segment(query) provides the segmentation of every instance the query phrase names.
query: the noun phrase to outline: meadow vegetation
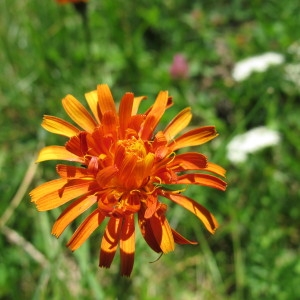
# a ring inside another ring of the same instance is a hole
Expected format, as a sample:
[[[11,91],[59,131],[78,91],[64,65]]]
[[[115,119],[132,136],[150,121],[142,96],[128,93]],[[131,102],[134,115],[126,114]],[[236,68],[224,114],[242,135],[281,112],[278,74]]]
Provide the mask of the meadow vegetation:
[[[299,144],[300,122],[300,73],[299,6],[297,1],[186,1],[182,0],[154,1],[89,0],[85,19],[71,4],[59,5],[53,0],[1,0],[0,5],[0,113],[0,192],[0,299],[162,299],[237,299],[300,299],[300,262],[299,257],[300,229],[300,157]],[[215,125],[220,135],[214,141],[192,150],[202,152],[212,161],[227,169],[228,187],[226,193],[199,186],[189,189],[185,192],[213,212],[221,226],[212,237],[195,216],[183,209],[169,203],[168,219],[183,235],[200,243],[196,246],[177,246],[175,251],[161,257],[151,251],[138,234],[135,264],[131,279],[120,277],[118,257],[110,270],[98,269],[99,245],[103,232],[101,226],[80,249],[73,253],[64,247],[75,227],[69,228],[58,240],[50,234],[52,225],[62,209],[39,213],[31,202],[27,193],[37,185],[56,178],[55,167],[56,162],[34,163],[37,153],[44,145],[63,144],[65,139],[45,132],[40,126],[44,113],[68,119],[61,105],[61,98],[70,93],[85,104],[84,93],[94,89],[98,83],[108,83],[117,101],[126,91],[148,96],[145,107],[153,101],[160,90],[168,90],[176,104],[163,116],[162,126],[186,106],[192,106],[193,116],[191,126]],[[228,160],[226,147],[233,137],[255,127],[263,125],[278,131],[281,137],[280,143],[249,155],[245,162],[236,164]],[[231,75],[236,61],[266,52],[276,52],[284,56],[284,62],[259,73],[254,73],[243,81],[235,81]],[[180,53],[187,59],[188,71],[186,76],[174,78],[170,72],[173,56]]]

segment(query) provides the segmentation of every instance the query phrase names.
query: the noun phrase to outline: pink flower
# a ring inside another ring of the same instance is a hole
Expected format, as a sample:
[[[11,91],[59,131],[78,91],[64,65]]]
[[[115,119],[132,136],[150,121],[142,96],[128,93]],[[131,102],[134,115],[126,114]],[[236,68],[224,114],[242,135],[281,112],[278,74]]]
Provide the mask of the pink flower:
[[[184,55],[182,54],[177,54],[175,55],[174,55],[172,64],[170,68],[170,74],[173,79],[183,79],[188,77],[188,69],[189,69],[187,61]]]

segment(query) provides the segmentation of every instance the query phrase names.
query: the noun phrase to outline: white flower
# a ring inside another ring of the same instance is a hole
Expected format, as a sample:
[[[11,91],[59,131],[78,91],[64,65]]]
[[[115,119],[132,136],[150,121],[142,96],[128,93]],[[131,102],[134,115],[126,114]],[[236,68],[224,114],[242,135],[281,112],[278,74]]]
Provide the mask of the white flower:
[[[300,63],[296,63],[292,64],[286,64],[284,69],[285,71],[285,79],[286,79],[291,82],[295,85],[295,87],[299,89],[300,85]]]
[[[294,56],[295,59],[300,59],[300,41],[297,41],[295,42],[288,47],[287,52]]]
[[[272,52],[268,52],[266,53],[261,55],[255,56],[242,60],[241,61],[236,63],[233,69],[232,76],[236,81],[240,81],[244,80],[250,76],[252,72],[262,72],[266,71],[268,67],[272,65],[276,65],[280,64],[284,62],[284,56],[280,54]]]
[[[260,126],[252,129],[243,134],[235,136],[229,143],[227,146],[227,158],[233,163],[240,163],[246,161],[248,153],[253,153],[261,149],[271,146],[277,145],[280,141],[280,136],[279,132],[268,128],[264,126]]]

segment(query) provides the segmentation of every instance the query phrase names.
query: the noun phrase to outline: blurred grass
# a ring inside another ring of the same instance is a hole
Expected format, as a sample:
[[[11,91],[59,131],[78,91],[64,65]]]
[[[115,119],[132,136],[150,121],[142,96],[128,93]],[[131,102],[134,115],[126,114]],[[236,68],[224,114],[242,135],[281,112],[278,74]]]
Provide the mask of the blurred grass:
[[[300,295],[299,230],[300,226],[299,185],[300,174],[299,139],[300,125],[299,86],[300,78],[288,82],[285,75],[285,65],[300,63],[300,56],[288,50],[292,44],[299,43],[299,7],[296,1],[231,1],[166,1],[104,1],[90,0],[88,7],[88,28],[84,27],[80,16],[71,5],[58,6],[55,1],[1,0],[0,5],[0,112],[0,192],[0,299],[238,299],[298,299]],[[98,269],[99,245],[103,228],[99,229],[88,242],[73,254],[64,246],[72,231],[71,227],[58,241],[50,235],[51,227],[60,210],[39,214],[29,200],[27,193],[32,187],[55,177],[54,163],[44,163],[37,167],[31,163],[37,152],[43,145],[62,143],[63,139],[45,133],[40,127],[43,113],[65,117],[60,101],[68,92],[84,102],[84,93],[95,88],[98,83],[109,83],[117,100],[127,90],[139,95],[147,95],[150,103],[160,90],[168,89],[175,102],[162,121],[166,122],[184,107],[193,106],[193,125],[216,124],[220,135],[216,140],[200,149],[213,161],[228,169],[228,190],[224,193],[204,188],[190,188],[189,195],[210,209],[216,216],[221,226],[214,236],[209,236],[197,219],[188,212],[171,205],[168,215],[170,222],[186,236],[199,241],[199,246],[177,246],[175,251],[154,262],[157,258],[138,237],[135,265],[131,280],[119,277],[117,257],[110,270]],[[238,166],[230,164],[226,157],[226,144],[234,136],[258,125],[267,125],[281,132],[282,141],[278,146],[250,155],[246,163]],[[268,51],[280,52],[285,56],[285,64],[271,68],[266,72],[254,75],[242,82],[233,82],[231,71],[236,61]],[[173,55],[180,52],[188,58],[190,73],[189,79],[173,80],[168,73]]]

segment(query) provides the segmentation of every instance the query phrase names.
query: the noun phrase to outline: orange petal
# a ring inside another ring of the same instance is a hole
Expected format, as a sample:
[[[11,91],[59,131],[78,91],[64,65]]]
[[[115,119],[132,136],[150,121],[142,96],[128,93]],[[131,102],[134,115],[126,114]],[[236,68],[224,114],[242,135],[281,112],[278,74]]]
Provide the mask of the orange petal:
[[[186,133],[174,140],[169,144],[169,148],[173,151],[184,147],[195,146],[200,145],[209,141],[217,136],[218,134],[216,131],[214,126],[205,126],[203,127],[197,128]]]
[[[166,110],[171,107],[173,106],[173,101],[171,96],[168,96],[166,108]],[[153,104],[148,110],[147,108],[147,111],[143,114],[148,115],[153,108]]]
[[[96,90],[89,92],[85,94],[85,97],[88,104],[95,118],[99,124],[101,123],[100,121],[102,117],[101,116],[101,112],[99,111],[98,100],[98,94],[97,90]]]
[[[142,100],[146,99],[148,97],[144,96],[139,96],[141,97],[135,97],[134,100],[131,113],[132,116],[137,114],[139,106]]]
[[[127,206],[126,210],[129,212],[133,213],[133,214],[139,211],[141,206],[141,200],[145,197],[142,197],[140,193],[135,193],[131,191],[128,193],[123,193],[122,196],[120,192],[120,198],[122,198],[122,199]]]
[[[163,253],[167,253],[173,251],[175,247],[174,240],[171,228],[167,220],[163,214],[159,216],[156,212],[149,220],[151,225],[152,230],[156,240],[160,247]]]
[[[65,148],[70,152],[78,156],[79,157],[83,157],[86,155],[89,148],[87,144],[87,136],[90,135],[86,132],[80,132],[79,135],[71,137],[67,142],[65,145]]]
[[[199,244],[195,241],[191,241],[187,239],[177,232],[176,230],[172,229],[172,231],[175,243],[180,244],[190,244],[194,245]]]
[[[81,214],[93,205],[97,201],[97,197],[93,195],[89,196],[84,196],[76,200],[75,202],[68,206],[58,218],[54,224],[51,233],[57,237],[59,237],[69,224],[74,220]]]
[[[111,217],[107,225],[101,244],[100,257],[99,266],[102,267],[109,268],[112,262],[120,239],[120,234],[122,226],[122,219],[120,218]]]
[[[110,181],[111,181],[113,177],[118,171],[118,169],[113,165],[114,166],[109,166],[101,170],[97,173],[97,177],[96,178],[100,188],[108,188],[108,185]]]
[[[37,187],[30,192],[29,194],[31,197],[31,202],[35,202],[44,197],[48,194],[55,192],[63,187],[67,182],[67,181],[68,180],[64,179],[59,178],[61,179],[56,179],[42,184]]]
[[[189,153],[185,153],[177,155],[174,158],[168,165],[168,169],[169,168],[176,172],[187,170],[200,170],[207,167],[207,159],[203,154],[195,152],[187,152]]]
[[[76,166],[71,166],[59,164],[56,167],[57,173],[63,178],[73,179],[77,178],[77,179],[79,178],[91,176],[88,171],[88,170],[84,168],[74,167]]]
[[[218,165],[210,162],[208,162],[207,167],[206,165],[205,170],[210,171],[208,172],[212,172],[223,177],[225,177],[226,171],[225,169]]]
[[[72,120],[76,123],[87,132],[92,133],[97,125],[97,124],[90,114],[86,109],[76,98],[71,95],[67,95],[62,101],[63,106],[65,110]]]
[[[157,209],[158,200],[157,202],[157,196],[153,196],[152,194],[149,194],[146,201],[146,205],[147,207],[145,211],[144,218],[147,219],[151,218],[156,211]]]
[[[94,231],[94,230],[98,228],[103,221],[105,217],[98,209],[96,209],[84,220],[76,230],[67,244],[67,248],[68,247],[73,251],[74,251],[79,248]]]
[[[166,148],[168,147],[166,147],[168,143],[168,142],[163,132],[162,131],[158,131],[155,135],[153,142],[153,149],[156,149],[153,151],[157,151],[157,149],[165,147]]]
[[[145,240],[152,250],[158,253],[162,252],[162,251],[155,237],[152,229],[150,223],[149,219],[145,219],[144,215],[145,213],[145,209],[141,207],[141,208],[138,212],[138,222],[140,229],[141,232]]]
[[[148,115],[147,115],[141,131],[140,135],[142,139],[147,140],[153,135],[153,132],[164,113],[165,112],[168,101],[168,91],[161,91],[158,95],[155,102],[154,103],[151,110]]]
[[[191,110],[191,109],[192,108],[188,107],[184,109],[177,115],[175,117],[167,126],[164,131],[163,131],[168,141],[172,140],[178,133],[188,126],[192,117]]]
[[[102,122],[104,135],[111,135],[111,136],[115,141],[117,138],[117,130],[119,126],[118,123],[117,115],[112,112],[113,111],[108,111],[104,113],[102,117]]]
[[[134,131],[134,135],[138,132],[139,132],[146,117],[146,115],[142,114],[137,114],[139,115],[134,115],[132,116],[130,121],[129,128],[133,130]]]
[[[55,180],[43,184],[31,192],[32,196],[32,202],[35,202],[36,206],[39,211],[44,211],[53,209],[64,204],[69,201],[82,195],[84,195],[90,192],[94,192],[91,189],[91,180],[84,180],[76,179],[68,181],[64,185],[62,184],[59,188],[58,183],[60,182],[62,183],[67,181],[64,179],[58,179],[56,184]],[[54,190],[53,185],[58,188]]]
[[[134,102],[134,94],[132,93],[125,93],[121,100],[119,108],[119,118],[121,134],[121,138],[124,138],[126,129],[127,129],[131,119],[133,102]]]
[[[120,242],[121,267],[121,275],[127,276],[131,276],[130,275],[132,271],[134,262],[135,244],[135,235],[134,218],[134,214],[130,214],[129,216],[125,216],[122,227]]]
[[[134,189],[139,188],[145,179],[145,178],[149,176],[154,162],[154,153],[149,153],[145,156],[143,160],[138,160],[138,156],[133,153],[128,154],[124,157],[121,148],[118,154],[115,158],[115,163],[119,170],[118,176],[123,186],[127,189]]]
[[[168,193],[164,193],[164,196],[168,198],[176,203],[180,205],[194,214],[201,220],[207,229],[207,230],[213,234],[218,227],[218,224],[214,216],[204,207],[198,203],[191,199],[183,195],[179,194]]]
[[[45,147],[40,151],[37,159],[36,162],[40,162],[50,160],[62,160],[73,161],[83,163],[84,161],[83,159],[74,154],[70,152],[63,146],[48,146],[46,147]]]
[[[100,153],[107,154],[105,153],[109,153],[109,149],[107,149],[105,143],[103,142],[105,138],[103,133],[102,126],[96,129],[92,135],[87,135],[86,137],[87,145],[89,145],[88,148],[89,153],[93,156],[99,156]]]
[[[58,117],[45,115],[43,119],[43,121],[41,125],[44,129],[55,134],[63,135],[64,136],[69,137],[77,135],[80,131],[79,129],[68,122]]]
[[[114,113],[116,116],[116,108],[114,100],[112,95],[110,89],[107,84],[102,84],[97,86],[98,104],[102,115],[106,112],[110,111]]]
[[[137,187],[140,187],[145,179],[147,177],[150,175],[154,162],[155,156],[153,153],[149,153],[143,158],[145,159],[136,162],[136,165],[133,171],[134,176],[133,177],[135,183],[133,184]]]
[[[138,158],[134,153],[127,153],[129,154],[123,156],[124,153],[125,155],[125,149],[124,151],[120,150],[121,151],[117,151],[117,154],[115,158],[115,164],[119,170],[119,174],[120,182],[122,182],[122,185],[128,189],[130,189],[136,187],[136,179],[134,174],[134,170],[135,170]]]
[[[192,184],[206,186],[218,189],[224,191],[226,190],[227,184],[226,182],[212,175],[204,174],[185,174],[181,176],[178,176],[177,184]]]

